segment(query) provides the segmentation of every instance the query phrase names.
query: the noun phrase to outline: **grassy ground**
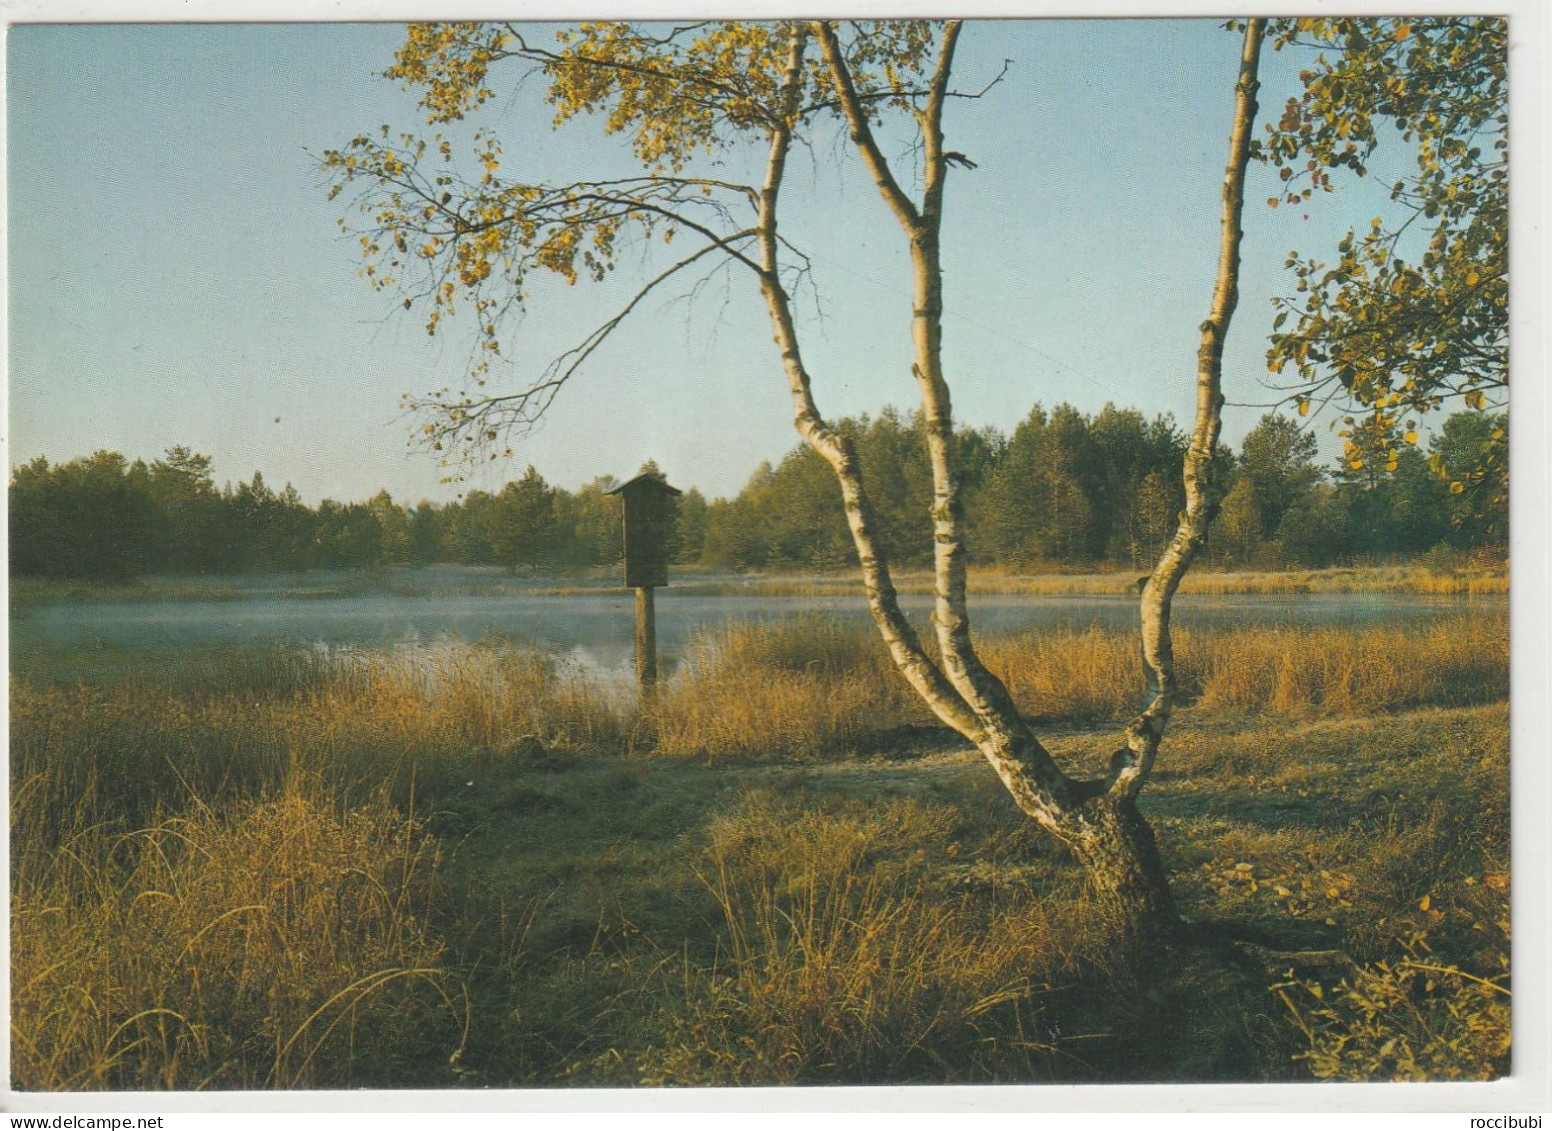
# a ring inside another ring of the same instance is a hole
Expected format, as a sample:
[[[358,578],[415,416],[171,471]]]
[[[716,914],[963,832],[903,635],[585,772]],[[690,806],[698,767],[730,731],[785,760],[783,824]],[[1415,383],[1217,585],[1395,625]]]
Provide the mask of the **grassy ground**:
[[[1276,974],[1186,952],[1165,980],[1129,986],[1094,943],[1075,866],[1020,816],[984,764],[926,723],[864,643],[827,621],[786,622],[710,637],[652,713],[640,713],[536,654],[474,646],[429,660],[231,655],[88,687],[12,676],[13,1083],[18,1089],[471,1086],[1493,1077],[1506,1069],[1508,1033],[1507,623],[1501,613],[1452,617],[1416,631],[1241,630],[1185,637],[1179,652],[1197,703],[1180,713],[1142,806],[1155,824],[1186,916],[1247,922],[1301,947],[1345,947],[1357,969]],[[1136,674],[1127,637],[1096,632],[993,641],[986,652],[1072,769],[1102,766]]]

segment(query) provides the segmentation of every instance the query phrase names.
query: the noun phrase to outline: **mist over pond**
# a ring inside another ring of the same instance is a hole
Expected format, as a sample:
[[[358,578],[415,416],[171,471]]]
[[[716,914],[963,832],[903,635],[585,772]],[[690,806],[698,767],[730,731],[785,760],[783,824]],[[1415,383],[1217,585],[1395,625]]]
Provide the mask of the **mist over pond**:
[[[252,579],[239,587],[193,584],[175,598],[120,600],[70,599],[11,608],[11,670],[67,678],[233,648],[409,651],[454,642],[486,642],[535,647],[608,681],[627,681],[633,669],[634,598],[630,590],[588,587],[560,592],[492,570],[402,570],[387,581],[344,575]],[[1420,623],[1470,607],[1502,607],[1502,599],[1459,599],[1388,593],[1312,593],[1306,594],[1178,595],[1173,620],[1182,627]],[[862,595],[778,596],[755,592],[708,592],[702,577],[692,586],[657,590],[657,636],[663,670],[669,674],[686,657],[697,632],[817,612],[865,627],[870,621]],[[1136,598],[1119,595],[979,594],[970,599],[976,632],[982,635],[1037,629],[1127,628],[1137,622]],[[902,595],[901,603],[920,631],[930,631],[930,596]],[[726,578],[719,583],[736,590],[742,579]]]

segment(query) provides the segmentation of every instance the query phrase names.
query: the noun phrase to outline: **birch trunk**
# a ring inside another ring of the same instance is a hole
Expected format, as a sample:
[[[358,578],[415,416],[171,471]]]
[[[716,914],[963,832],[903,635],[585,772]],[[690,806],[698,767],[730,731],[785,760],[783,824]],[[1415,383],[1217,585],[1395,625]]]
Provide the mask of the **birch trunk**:
[[[915,631],[899,607],[888,564],[876,537],[876,520],[852,442],[824,421],[813,396],[811,379],[804,365],[789,295],[781,279],[778,228],[779,196],[792,139],[792,125],[802,88],[804,61],[809,35],[806,27],[796,26],[783,75],[782,104],[779,122],[772,132],[766,175],[761,188],[757,229],[761,261],[760,283],[793,401],[795,427],[803,439],[829,464],[840,483],[847,522],[859,559],[869,610],[897,668],[938,718],[972,742],[980,742],[983,729],[980,722],[923,649]]]
[[[942,116],[960,23],[947,22],[925,106],[918,115],[924,141],[925,170],[922,202],[919,208],[900,186],[876,142],[833,25],[817,20],[812,27],[820,43],[853,141],[882,196],[908,237],[912,274],[913,371],[921,394],[934,493],[930,517],[934,528],[934,626],[943,668],[934,671],[958,706],[974,720],[974,727],[960,730],[991,763],[1022,810],[1055,835],[1063,836],[1063,817],[1079,795],[1082,786],[1063,773],[1024,722],[1004,684],[984,667],[973,647],[966,598],[966,572],[961,483],[956,466],[951,397],[941,364],[942,278],[939,251],[943,199],[948,166],[942,143]]]
[[[943,294],[939,245],[947,161],[942,142],[942,116],[959,24],[949,21],[925,104],[919,112],[925,171],[920,206],[898,184],[874,137],[833,26],[824,20],[794,31],[784,76],[782,124],[773,129],[757,228],[761,254],[761,286],[789,382],[799,434],[829,463],[841,486],[848,524],[858,554],[871,613],[898,669],[938,717],[975,745],[997,773],[1019,808],[1070,849],[1083,868],[1104,930],[1130,961],[1146,961],[1178,922],[1152,829],[1136,807],[1136,796],[1149,773],[1174,701],[1176,687],[1169,630],[1170,602],[1212,519],[1211,462],[1220,429],[1222,345],[1236,301],[1244,178],[1255,111],[1256,76],[1263,20],[1247,22],[1224,189],[1223,232],[1212,310],[1202,327],[1193,436],[1183,465],[1187,501],[1175,535],[1143,590],[1140,619],[1149,700],[1103,781],[1076,781],[1061,770],[1019,714],[1004,684],[983,666],[973,647],[966,598],[966,552],[950,393],[941,362]],[[815,402],[780,270],[777,207],[810,35],[818,39],[854,143],[881,195],[908,237],[912,272],[913,373],[920,389],[933,479],[934,625],[942,666],[932,660],[899,607],[856,453],[847,439],[824,421]]]
[[[1149,703],[1128,732],[1129,763],[1118,771],[1115,791],[1134,795],[1150,771],[1178,693],[1170,627],[1172,600],[1184,575],[1203,544],[1219,503],[1213,494],[1213,459],[1221,428],[1221,371],[1223,346],[1237,302],[1245,176],[1257,103],[1259,57],[1265,20],[1247,20],[1236,97],[1229,158],[1222,189],[1221,246],[1212,304],[1208,317],[1200,326],[1196,407],[1192,437],[1184,459],[1183,474],[1186,502],[1175,533],[1144,587],[1139,604],[1142,652]]]

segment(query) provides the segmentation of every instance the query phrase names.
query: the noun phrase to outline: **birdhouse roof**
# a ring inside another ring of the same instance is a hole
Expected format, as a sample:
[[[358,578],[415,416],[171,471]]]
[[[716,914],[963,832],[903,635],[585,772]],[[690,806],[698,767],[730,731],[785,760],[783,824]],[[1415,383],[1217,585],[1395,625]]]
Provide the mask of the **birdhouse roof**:
[[[642,473],[606,492],[609,495],[619,494],[641,485],[649,483],[668,494],[677,496],[682,494],[681,490],[670,485],[662,477],[649,473]]]

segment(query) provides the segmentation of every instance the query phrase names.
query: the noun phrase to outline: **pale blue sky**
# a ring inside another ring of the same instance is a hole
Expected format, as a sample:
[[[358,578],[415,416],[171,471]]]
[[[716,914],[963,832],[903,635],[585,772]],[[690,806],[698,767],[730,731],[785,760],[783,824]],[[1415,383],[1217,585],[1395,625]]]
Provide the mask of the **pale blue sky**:
[[[364,499],[385,485],[401,501],[453,496],[431,456],[408,452],[398,397],[458,381],[468,354],[467,327],[456,323],[434,341],[358,278],[354,242],[341,238],[312,155],[381,124],[419,128],[413,94],[379,78],[403,32],[394,25],[33,26],[13,28],[8,38],[9,284],[9,460],[65,459],[104,447],[151,460],[179,442],[214,456],[218,479],[293,482],[306,499]],[[960,420],[1012,429],[1036,399],[1095,411],[1107,401],[1189,420],[1198,325],[1208,306],[1218,246],[1219,194],[1240,42],[1210,20],[972,22],[962,40],[958,84],[978,88],[1010,57],[1008,76],[982,100],[952,105],[948,142],[980,165],[954,174],[946,230],[946,361]],[[650,303],[562,394],[545,426],[521,444],[514,465],[476,475],[469,485],[493,489],[529,461],[567,488],[656,458],[674,482],[720,496],[736,492],[760,459],[776,459],[797,441],[774,346],[751,282],[736,275],[697,303]],[[808,357],[823,410],[834,416],[914,403],[906,334],[909,303],[898,231],[857,166],[831,145],[796,161],[785,231],[813,253],[825,318],[807,317]],[[1225,361],[1229,401],[1265,401],[1264,348],[1287,251],[1329,249],[1343,230],[1384,210],[1382,184],[1351,181],[1306,209],[1266,208],[1274,177],[1255,166],[1249,180],[1241,303]],[[531,178],[590,174],[621,159],[589,119],[554,134],[537,84],[494,102],[480,118],[500,125],[510,171]],[[545,288],[508,356],[519,372],[532,372],[608,312],[609,287]],[[1263,119],[1293,91],[1296,60],[1268,52],[1263,65]],[[1236,442],[1262,410],[1229,408],[1225,436]]]

